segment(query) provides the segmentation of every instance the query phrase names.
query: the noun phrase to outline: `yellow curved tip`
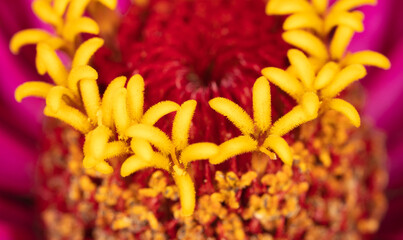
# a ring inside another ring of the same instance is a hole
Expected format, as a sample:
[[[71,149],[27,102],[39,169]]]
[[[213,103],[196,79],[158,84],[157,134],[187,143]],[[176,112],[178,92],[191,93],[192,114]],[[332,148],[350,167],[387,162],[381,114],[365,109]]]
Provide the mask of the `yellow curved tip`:
[[[330,44],[330,54],[332,59],[336,60],[340,60],[345,54],[347,48],[354,34],[354,30],[349,27],[343,25],[339,26],[338,26],[334,34]]]
[[[102,113],[102,123],[111,129],[115,128],[114,124],[113,117],[113,105],[114,95],[117,90],[124,87],[124,86],[126,82],[126,77],[122,76],[120,76],[111,81],[105,91],[102,97],[102,107],[101,105]]]
[[[53,85],[43,82],[26,82],[17,87],[15,91],[15,98],[17,102],[21,102],[23,98],[30,97],[35,97],[46,98]]]
[[[246,153],[256,151],[257,149],[257,142],[253,139],[247,136],[238,136],[240,137],[233,138],[219,145],[219,150],[218,154],[215,155],[210,158],[209,161],[212,164],[219,164],[235,156]]]
[[[320,104],[319,99],[316,93],[310,92],[308,92],[304,94],[301,99],[300,104],[304,110],[305,113],[308,119],[309,118],[311,120],[317,117],[318,115],[318,111]]]
[[[56,53],[54,49],[47,45],[40,42],[37,46],[37,53],[41,59],[41,61],[45,67],[49,75],[55,83],[57,85],[65,86],[67,81],[67,71],[65,67],[60,59]]]
[[[94,37],[82,43],[77,49],[73,58],[72,64],[72,68],[79,66],[86,65],[88,64],[91,58],[98,49],[103,46],[104,42],[104,40],[100,38],[96,37]]]
[[[311,5],[305,1],[301,0],[272,0],[268,2],[265,10],[267,15],[285,15],[294,13],[299,12],[309,12],[313,11],[313,9]]]
[[[80,81],[80,89],[82,101],[86,112],[88,116],[91,120],[93,123],[97,123],[98,118],[97,114],[100,108],[100,103],[101,101],[99,92],[98,85],[95,79],[84,79]]]
[[[347,55],[343,61],[343,65],[360,64],[367,66],[373,66],[381,68],[386,70],[390,69],[391,65],[391,63],[388,58],[381,54],[373,51],[367,50],[366,51],[362,51]]]
[[[296,13],[290,16],[284,21],[283,28],[285,31],[301,29],[311,29],[318,33],[321,33],[323,26],[323,22],[321,18],[318,15],[310,13],[304,12],[300,12],[302,13]]]
[[[63,22],[62,18],[56,13],[52,7],[49,1],[45,0],[35,0],[32,4],[32,8],[35,14],[39,18],[44,22],[52,25],[57,28],[60,28]]]
[[[121,156],[126,154],[128,151],[127,146],[126,148],[126,143],[122,141],[113,141],[107,143],[104,150],[104,155],[101,157],[104,159],[109,159],[115,157]]]
[[[183,166],[187,166],[187,164],[193,161],[207,159],[217,154],[219,150],[219,148],[216,144],[212,143],[204,142],[200,142],[202,143],[198,143],[192,144],[188,146],[182,151],[180,156],[179,161],[185,165]]]
[[[83,160],[83,167],[87,169],[89,169],[95,167],[97,165],[98,161],[94,158],[90,156],[85,156]]]
[[[281,137],[274,135],[269,135],[265,140],[262,147],[269,148],[275,152],[279,157],[286,165],[291,166],[292,164],[293,159],[291,150],[287,142]]]
[[[108,175],[113,173],[113,169],[108,163],[104,161],[101,161],[97,163],[95,167],[95,170],[103,174]]]
[[[83,65],[81,66],[77,66],[72,68],[68,76],[67,81],[67,87],[73,91],[75,95],[79,96],[79,92],[78,85],[79,81],[85,79],[90,79],[94,80],[98,79],[98,74],[96,70],[91,67],[87,65]]]
[[[11,39],[10,42],[10,49],[13,54],[17,54],[19,52],[20,48],[26,45],[31,44],[36,44],[47,39],[51,38],[51,35],[45,31],[40,29],[28,29],[17,32]]]
[[[149,125],[141,124],[137,124],[128,128],[126,132],[126,136],[132,137],[135,138],[140,138],[148,141],[156,147],[163,153],[167,155],[170,153],[173,148],[173,145],[171,141],[167,135],[159,129],[155,127]]]
[[[127,86],[127,98],[128,112],[131,118],[137,122],[140,122],[141,119],[143,114],[144,96],[144,90],[145,86],[143,78],[138,74],[136,74],[129,79]]]
[[[101,125],[97,127],[92,131],[91,141],[89,145],[89,152],[90,156],[91,156],[98,160],[103,160],[103,157],[105,149],[107,145],[108,141],[113,135],[112,131],[105,126]]]
[[[237,104],[225,98],[219,97],[218,97],[209,101],[209,106],[217,112],[226,117],[245,135],[249,135],[253,134],[255,130],[254,128],[254,124],[252,120],[248,114]]]
[[[132,138],[131,143],[131,148],[134,153],[135,154],[146,160],[151,160],[153,153],[154,152],[150,143],[143,139],[137,138]]]
[[[150,125],[154,125],[159,119],[168,114],[172,112],[177,111],[180,107],[177,103],[170,101],[161,101],[163,102],[159,102],[148,109],[144,114],[141,120],[141,123]]]
[[[194,100],[188,100],[182,104],[180,108],[177,112],[174,119],[173,123],[172,132],[172,141],[175,146],[175,149],[179,151],[185,148],[188,144],[189,133],[192,121],[193,116],[196,108],[197,102]]]
[[[270,86],[268,81],[265,77],[261,77],[256,80],[253,86],[253,115],[255,124],[259,128],[260,132],[266,132],[271,125],[271,99]]]
[[[87,17],[81,17],[67,22],[63,29],[63,33],[62,34],[64,39],[65,39],[69,42],[74,42],[74,41],[78,35],[82,33],[95,34],[99,34],[99,27],[97,23],[92,19]]]
[[[113,99],[113,119],[117,130],[120,136],[125,136],[126,129],[129,127],[131,122],[129,116],[127,108],[127,91],[125,88],[121,88],[116,90],[115,95]]]
[[[295,99],[298,100],[303,93],[304,91],[302,84],[293,76],[287,72],[281,69],[273,67],[269,67],[265,68],[261,71],[262,75],[266,77],[269,81],[281,89]]]
[[[303,30],[292,30],[290,31],[285,32],[282,34],[284,41],[285,41],[290,44],[317,58],[322,59],[327,59],[328,57],[328,53],[327,48],[323,42],[316,36],[311,33],[308,32]]]
[[[328,106],[329,108],[337,111],[341,113],[346,116],[355,127],[360,127],[361,122],[360,117],[356,109],[349,103],[341,99],[337,99],[337,98],[330,101],[329,100]]]
[[[307,90],[308,89],[312,89],[313,87],[313,83],[315,75],[314,70],[310,62],[303,52],[299,50],[295,49],[290,49],[287,54],[290,62],[293,67],[295,68],[297,75]]]
[[[344,11],[348,11],[355,8],[365,5],[375,5],[377,4],[377,0],[338,0],[340,1],[336,1],[331,7],[330,11],[333,12]]]
[[[182,216],[186,217],[187,216],[191,216],[193,213],[195,208],[196,200],[195,202],[196,194],[193,181],[189,174],[186,172],[179,174],[174,171],[173,173],[173,177],[176,185],[177,185],[179,192],[179,197],[180,199]]]
[[[329,84],[331,83],[335,76],[339,71],[340,69],[338,64],[334,62],[328,62],[320,69],[315,80],[314,81],[314,89],[317,90],[321,89],[325,87]]]

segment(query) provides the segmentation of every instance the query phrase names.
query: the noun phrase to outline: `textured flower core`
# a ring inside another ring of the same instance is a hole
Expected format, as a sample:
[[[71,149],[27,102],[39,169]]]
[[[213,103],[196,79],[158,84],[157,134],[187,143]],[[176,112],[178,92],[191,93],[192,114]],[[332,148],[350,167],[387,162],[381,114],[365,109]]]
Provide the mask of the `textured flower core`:
[[[44,152],[40,167],[40,186],[38,192],[42,202],[43,219],[49,238],[144,239],[156,238],[201,239],[208,237],[223,239],[318,239],[329,238],[356,239],[376,232],[385,207],[383,192],[386,180],[382,159],[384,155],[376,135],[365,122],[361,128],[361,119],[356,108],[361,105],[359,87],[349,86],[367,75],[364,65],[388,69],[391,63],[381,54],[369,50],[350,54],[346,49],[354,33],[363,31],[362,13],[354,9],[365,4],[374,4],[373,0],[340,0],[329,6],[326,0],[283,0],[201,1],[175,0],[136,1],[125,16],[120,18],[113,10],[117,2],[110,0],[87,1],[77,0],[56,1],[36,0],[32,7],[40,19],[54,27],[54,34],[35,28],[21,31],[11,40],[10,49],[15,53],[24,45],[37,44],[36,68],[41,75],[48,74],[55,83],[31,82],[20,85],[15,94],[17,101],[29,96],[46,98],[45,115],[58,119],[72,126],[74,130],[56,121],[47,121]],[[60,53],[66,54],[71,62],[66,64],[60,57]],[[286,19],[272,15],[289,15]]]

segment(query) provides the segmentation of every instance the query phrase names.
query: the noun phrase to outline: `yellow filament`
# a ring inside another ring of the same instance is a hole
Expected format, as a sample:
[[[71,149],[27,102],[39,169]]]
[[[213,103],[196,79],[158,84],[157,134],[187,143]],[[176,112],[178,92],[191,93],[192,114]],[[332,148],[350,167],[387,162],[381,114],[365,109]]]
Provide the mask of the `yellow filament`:
[[[331,31],[333,27],[342,25],[346,27],[348,27],[357,32],[361,32],[365,29],[364,28],[362,21],[363,21],[363,16],[361,12],[357,11],[353,12],[338,12],[327,16],[325,23],[325,31],[327,35],[330,31]]]
[[[314,7],[318,13],[322,14],[327,10],[328,4],[328,0],[312,0],[312,3]]]
[[[95,34],[99,34],[99,27],[97,23],[93,20],[91,18],[85,17],[80,17],[82,18],[75,19],[71,21],[67,22],[67,23],[64,28],[62,34],[65,39],[70,42],[73,42],[78,34],[83,33]]]
[[[46,100],[46,104],[49,109],[54,112],[58,112],[61,107],[66,104],[65,100],[74,102],[75,98],[74,96],[69,89],[66,88],[61,86],[55,86],[50,89],[47,95]]]
[[[291,150],[287,142],[281,137],[274,135],[269,135],[265,140],[262,147],[269,148],[274,151],[285,164],[291,166],[292,164],[293,159],[292,155]]]
[[[195,206],[195,199],[196,195],[193,181],[189,174],[186,172],[182,173],[184,174],[179,174],[174,171],[172,175],[175,182],[178,188],[181,207],[182,216],[187,217],[185,216],[190,216],[193,214]]]
[[[43,82],[32,81],[30,82],[26,82],[18,86],[18,87],[15,92],[15,98],[17,102],[21,102],[24,98],[33,96],[36,97],[46,98],[46,97],[53,86],[51,84]]]
[[[151,145],[146,140],[139,138],[132,138],[131,143],[131,148],[134,153],[134,154],[138,155],[144,159],[147,160],[151,160],[152,157],[154,152]]]
[[[53,8],[57,15],[61,17],[65,13],[67,6],[71,0],[54,0]]]
[[[193,161],[207,159],[217,154],[219,150],[219,148],[216,144],[212,143],[204,142],[200,142],[202,143],[198,143],[192,144],[188,146],[184,149],[183,150],[180,156],[179,161],[181,163],[185,166],[189,163]]]
[[[296,13],[288,17],[285,21],[283,25],[283,29],[286,31],[300,29],[313,29],[316,33],[321,33],[323,27],[323,23],[322,19],[318,16],[314,14],[305,12],[301,12],[303,13]]]
[[[101,3],[110,9],[113,10],[116,8],[117,4],[117,0],[99,0],[97,1]]]
[[[82,80],[87,79],[95,80],[98,79],[98,74],[96,70],[91,67],[87,65],[82,65],[84,66],[73,67],[70,72],[67,79],[67,85],[69,89],[71,89],[76,96],[80,96],[79,95],[78,83]]]
[[[113,105],[114,95],[117,90],[124,87],[124,86],[126,82],[126,77],[122,76],[114,79],[108,86],[102,98],[102,108],[101,106],[102,112],[102,123],[111,129],[115,128],[114,127],[113,116]]]
[[[130,120],[127,109],[127,90],[124,88],[122,88],[117,90],[114,97],[113,108],[113,119],[115,123],[116,128],[120,136],[124,136],[126,130],[129,126],[130,124]]]
[[[349,27],[343,26],[339,26],[336,30],[330,44],[330,52],[332,59],[339,60],[344,56],[346,49],[350,42],[354,34],[354,30]]]
[[[233,102],[225,98],[219,97],[218,97],[209,101],[209,103],[210,107],[214,109],[214,110],[228,118],[244,135],[250,135],[254,133],[254,124],[251,118],[250,117],[240,106]]]
[[[108,175],[113,173],[113,169],[108,163],[104,161],[101,161],[97,163],[95,167],[95,170],[101,173]]]
[[[277,86],[288,94],[292,97],[297,100],[303,92],[303,87],[299,81],[294,77],[285,71],[281,69],[272,67],[267,67],[262,70],[262,75],[266,77],[270,82]]]
[[[152,157],[152,161],[148,161],[144,159],[139,156],[133,155],[124,161],[124,163],[122,164],[120,173],[122,177],[125,177],[137,171],[145,169],[151,167],[162,169],[169,171],[170,164],[169,163],[169,159],[168,159],[160,154],[159,154],[154,153]]]
[[[20,48],[23,46],[30,44],[36,44],[52,37],[50,34],[43,30],[39,29],[27,29],[18,32],[13,36],[10,42],[10,49],[13,54],[17,54],[18,53]]]
[[[358,128],[360,125],[360,117],[356,109],[349,103],[341,99],[337,99],[337,98],[329,101],[328,106],[329,108],[337,111],[341,113],[347,117],[351,122],[354,126]]]
[[[66,19],[69,21],[73,19],[76,19],[82,16],[83,15],[86,8],[90,2],[92,0],[71,0],[66,15]]]
[[[173,145],[168,136],[158,128],[149,125],[141,124],[137,124],[132,126],[127,129],[126,134],[127,136],[137,138],[141,138],[148,141],[160,150],[163,154],[168,155],[169,155],[172,149],[173,149]]]
[[[354,64],[346,67],[339,72],[334,78],[334,79],[331,84],[321,90],[321,95],[326,98],[331,98],[337,95],[349,85],[353,82],[358,80],[362,78],[366,75],[366,71],[364,67],[362,65],[358,64]]]
[[[308,59],[303,52],[300,51],[296,49],[292,49],[288,51],[288,57],[291,64],[295,69],[297,75],[307,90],[308,89],[312,89],[312,85],[314,80],[314,71]]]
[[[114,142],[109,142],[107,143],[104,151],[104,155],[101,157],[104,159],[109,159],[115,157],[121,156],[126,154],[127,152],[127,150],[126,143],[121,141],[112,141]]]
[[[290,14],[298,12],[308,12],[313,11],[313,9],[311,5],[307,2],[303,0],[272,0],[267,3],[266,8],[266,14],[271,15],[281,15]]]
[[[265,77],[260,77],[255,81],[253,88],[253,113],[254,121],[260,132],[266,132],[271,125],[271,98],[270,87],[269,83]]]
[[[37,46],[37,53],[40,57],[49,75],[55,83],[56,85],[60,85],[64,86],[66,85],[67,75],[67,71],[63,64],[59,58],[54,50],[49,46],[48,45],[39,43]]]
[[[77,49],[74,56],[72,63],[72,68],[83,65],[87,65],[89,62],[94,53],[104,44],[104,40],[100,38],[94,37],[82,43]]]
[[[188,144],[189,132],[191,125],[194,112],[196,108],[197,102],[194,100],[188,100],[182,104],[180,108],[177,112],[174,119],[173,123],[172,132],[172,141],[175,146],[175,149],[179,151],[185,148]]]
[[[235,156],[246,153],[256,151],[257,149],[257,142],[253,139],[251,137],[245,136],[238,136],[240,137],[233,138],[219,145],[219,150],[218,154],[215,155],[210,158],[209,161],[212,164],[219,164]]]
[[[60,28],[62,24],[63,20],[62,19],[52,8],[49,1],[45,0],[35,0],[32,5],[32,8],[36,16],[37,16],[44,22],[52,25],[57,28]]]
[[[327,86],[333,79],[340,69],[339,70],[339,65],[334,62],[329,62],[320,69],[314,82],[314,89],[317,90],[321,89]]]
[[[129,79],[127,86],[127,99],[128,111],[131,118],[137,122],[140,122],[141,119],[143,114],[144,96],[144,81],[142,77],[138,74],[136,74]]]
[[[93,123],[97,123],[98,118],[97,114],[100,108],[100,104],[101,100],[100,99],[98,86],[96,80],[92,79],[84,79],[80,81],[80,89],[83,103],[87,114]]]
[[[331,12],[346,11],[359,7],[365,5],[375,5],[377,2],[377,0],[339,0],[334,3],[331,8]]]
[[[89,132],[92,128],[92,127],[86,116],[82,113],[76,109],[63,104],[58,110],[57,112],[54,112],[47,107],[46,106],[43,113],[47,116],[56,118],[68,124],[79,131],[84,134]]]
[[[177,111],[180,107],[177,103],[170,101],[162,101],[154,105],[146,111],[142,118],[141,123],[150,125],[154,125],[159,119],[168,114],[172,112]]]
[[[98,160],[103,160],[104,152],[109,139],[110,138],[112,137],[112,131],[106,127],[102,125],[100,125],[92,131],[91,141],[89,147],[89,152],[90,156],[91,156]]]
[[[383,55],[373,51],[368,50],[364,51],[361,51],[356,53],[350,54],[345,57],[342,62],[343,65],[360,64],[368,66],[375,66],[386,70],[390,68],[391,64],[389,60]]]
[[[311,55],[317,58],[322,59],[327,59],[328,57],[327,49],[324,43],[317,37],[311,33],[308,32],[303,30],[293,30],[285,32],[282,36],[284,40],[288,43],[301,49]]]

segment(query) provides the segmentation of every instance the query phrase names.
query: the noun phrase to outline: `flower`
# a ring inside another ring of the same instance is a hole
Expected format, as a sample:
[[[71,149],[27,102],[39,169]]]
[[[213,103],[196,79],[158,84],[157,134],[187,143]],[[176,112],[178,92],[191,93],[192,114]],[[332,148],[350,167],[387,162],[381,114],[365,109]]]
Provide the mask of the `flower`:
[[[222,231],[226,232],[231,225],[232,224],[241,224],[239,218],[235,215],[230,215],[224,222],[222,227]],[[128,221],[126,217],[124,216],[115,216],[117,217],[115,226],[113,225],[115,229],[126,228],[131,225],[125,225],[124,223]],[[155,223],[155,219],[151,218],[153,216],[148,214],[146,209],[143,209],[141,214],[138,216],[151,216],[146,218],[149,223],[154,230],[159,229],[159,225]],[[83,181],[79,180],[79,185],[81,189],[87,189],[89,190],[85,190],[90,192],[93,188],[88,186],[92,186],[91,182],[85,181]],[[293,201],[291,197],[288,204],[288,199],[287,202],[287,206],[290,206],[283,210],[289,214],[288,210],[290,210],[290,212],[293,212],[295,208],[295,204],[293,204]],[[45,221],[51,221],[56,217],[52,215],[52,212],[46,212],[45,215]],[[122,191],[122,187],[119,187],[113,184],[109,186],[104,186],[108,189],[119,189],[115,191]],[[91,116],[91,115],[91,111],[87,111],[92,107],[87,107],[91,105],[92,104],[85,104],[84,100],[84,105],[87,112],[88,116]],[[49,101],[49,106],[52,106],[52,103],[56,110],[58,104],[57,101]],[[159,93],[154,90],[154,93],[151,93],[154,97],[153,98],[157,99],[159,98],[154,96],[156,96],[157,96],[162,93]],[[91,120],[92,118],[92,122],[96,122],[96,116],[97,114],[93,111],[96,114],[92,114]],[[67,222],[72,221],[72,219],[67,217],[62,219],[62,221],[66,221]],[[200,80],[196,78],[196,90],[197,88],[197,84],[204,84],[199,82]],[[234,233],[236,234],[234,235],[239,237],[243,235],[240,233]],[[275,183],[270,182],[267,182],[267,185],[271,186]],[[98,199],[102,199],[101,195],[100,194],[102,193],[97,193],[99,197],[98,198]],[[59,97],[54,99],[61,99],[61,95],[59,93]],[[187,99],[182,97],[184,96],[179,96],[179,99]],[[164,6],[162,5],[160,10],[164,10]],[[82,132],[86,132],[88,131],[84,129],[80,129],[84,131]],[[85,176],[81,176],[81,178],[80,179],[84,179]],[[326,157],[323,157],[323,161],[325,161]],[[144,69],[140,71],[146,71],[148,70]],[[166,69],[167,72],[171,71],[168,69]],[[203,97],[204,92],[200,95]],[[70,121],[70,123],[74,123],[74,121]],[[148,73],[152,76],[153,73]],[[157,83],[162,82],[160,81],[156,81]],[[235,93],[239,90],[234,90]],[[369,226],[372,224],[368,222]],[[244,103],[245,107],[246,106],[248,105]],[[162,128],[165,129],[166,125]],[[51,76],[52,76],[51,72],[49,72]],[[104,76],[108,76],[106,73]],[[196,99],[200,99],[198,96]],[[280,179],[280,176],[276,176]],[[226,221],[230,221],[227,224]],[[115,127],[119,128],[118,125]],[[54,95],[58,95],[58,94],[52,94]],[[162,57],[162,61],[164,60]],[[101,64],[99,66],[103,64],[101,62]],[[105,209],[108,210],[108,208]],[[60,72],[56,73],[57,74]],[[119,119],[121,118],[116,118]],[[266,177],[269,178],[271,177]]]

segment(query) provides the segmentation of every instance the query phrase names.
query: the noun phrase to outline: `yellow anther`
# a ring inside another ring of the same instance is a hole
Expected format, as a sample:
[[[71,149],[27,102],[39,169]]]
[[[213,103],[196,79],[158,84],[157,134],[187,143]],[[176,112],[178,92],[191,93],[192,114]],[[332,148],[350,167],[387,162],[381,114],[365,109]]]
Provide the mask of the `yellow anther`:
[[[135,155],[137,155],[146,160],[150,161],[153,155],[153,151],[154,152],[150,143],[143,139],[139,138],[132,138],[131,143],[131,148]]]
[[[172,149],[173,149],[173,145],[171,141],[167,135],[159,129],[155,127],[149,125],[141,124],[135,124],[127,129],[126,134],[126,136],[136,138],[140,138],[144,139],[148,141],[156,147],[164,154],[169,155]]]
[[[285,21],[283,25],[283,29],[286,31],[300,29],[311,29],[318,33],[321,33],[323,28],[323,23],[322,19],[318,16],[314,14],[310,13],[303,12],[301,13],[296,13],[288,17]]]
[[[172,112],[177,111],[180,107],[177,103],[170,101],[162,101],[158,103],[149,108],[144,114],[142,118],[141,123],[149,125],[153,125],[162,117]]]
[[[95,167],[95,170],[106,175],[112,174],[113,173],[113,169],[107,162],[103,161],[102,161],[98,163],[97,163]]]
[[[218,97],[209,101],[209,103],[210,107],[214,109],[214,110],[228,118],[244,135],[250,135],[254,133],[254,125],[252,120],[250,117],[240,106],[233,102],[225,98]]]
[[[64,39],[69,42],[74,42],[75,39],[78,34],[83,33],[95,34],[99,34],[99,27],[97,23],[93,20],[90,18],[86,17],[82,17],[67,22],[63,30],[62,35]]]
[[[102,125],[100,125],[92,131],[91,141],[89,145],[89,156],[93,157],[98,160],[104,160],[103,158],[105,150],[106,147],[109,140],[113,135],[112,131],[106,127]]]
[[[328,6],[328,0],[312,0],[312,4],[316,10],[319,14],[323,14],[326,10]]]
[[[266,14],[271,15],[279,15],[290,14],[298,12],[310,12],[315,10],[312,7],[307,1],[303,0],[270,0],[266,6]]]
[[[189,163],[193,161],[205,159],[208,159],[218,153],[219,149],[217,145],[213,143],[202,142],[200,143],[191,144],[184,149],[183,150],[180,156],[179,161],[181,163],[185,166]]]
[[[127,86],[127,98],[128,112],[131,118],[137,122],[140,122],[141,119],[143,114],[144,96],[144,81],[142,77],[138,74],[136,74],[129,79]]]
[[[254,121],[255,125],[259,128],[260,132],[264,132],[268,130],[271,125],[271,100],[270,87],[269,83],[265,77],[259,77],[256,81],[253,87],[253,113]]]
[[[317,37],[311,33],[308,32],[303,30],[293,30],[283,33],[283,39],[288,43],[301,49],[311,55],[317,58],[322,59],[327,59],[328,57],[327,49],[324,43]]]
[[[21,102],[23,98],[30,97],[35,97],[46,98],[46,97],[53,86],[54,85],[48,84],[50,83],[31,81],[33,82],[27,82],[22,84],[18,86],[15,92],[15,98],[17,102]]]
[[[92,129],[92,126],[85,115],[76,109],[63,104],[59,109],[57,112],[55,112],[51,110],[47,107],[46,106],[43,113],[47,116],[56,118],[68,124],[77,130],[84,134],[88,132]]]
[[[39,43],[37,46],[37,53],[45,67],[49,75],[55,83],[57,85],[59,85],[66,86],[67,76],[67,71],[65,67],[57,55],[54,49],[53,49],[49,46],[48,45]]]
[[[362,32],[364,29],[363,22],[362,24],[363,19],[363,15],[360,11],[356,11],[354,12],[337,12],[333,14],[327,16],[325,21],[324,28],[326,34],[327,34],[336,26],[343,26],[348,27],[357,32]]]
[[[183,150],[188,144],[189,132],[191,125],[194,112],[196,108],[197,102],[194,100],[188,100],[182,104],[180,108],[177,112],[174,119],[173,123],[172,132],[172,141],[175,146],[175,150],[179,151]]]
[[[291,150],[286,141],[281,137],[274,135],[269,135],[271,136],[267,137],[263,144],[263,147],[268,148],[269,148],[274,151],[283,162],[287,165],[291,166],[293,161],[292,156]]]
[[[362,65],[358,64],[354,64],[348,66],[343,69],[335,76],[333,81],[327,86],[320,91],[321,95],[325,98],[332,98],[338,94],[353,82],[358,80],[362,78],[366,75],[366,71],[364,67]]]
[[[267,67],[262,70],[262,75],[266,77],[269,81],[277,86],[288,94],[296,100],[300,98],[300,96],[303,92],[303,87],[301,83],[294,77],[285,71],[281,69],[272,67]]]
[[[332,12],[346,11],[365,5],[375,5],[377,2],[377,0],[338,0],[340,1],[336,1],[332,6],[330,10]]]
[[[360,127],[361,120],[360,122],[360,117],[356,109],[349,103],[341,99],[337,99],[337,98],[329,101],[328,106],[329,108],[337,111],[341,113],[347,117],[356,128]]]
[[[104,44],[104,40],[100,38],[94,37],[82,43],[77,49],[74,55],[74,57],[72,63],[72,68],[83,65],[87,65],[89,63],[90,59],[99,48]]]
[[[318,113],[319,104],[319,99],[316,93],[310,92],[306,92],[302,97],[300,101],[301,102],[299,102],[307,116],[309,118],[313,119],[317,117]]]
[[[311,90],[313,87],[313,83],[315,75],[314,71],[308,59],[303,52],[300,51],[295,49],[290,49],[287,54],[291,64],[294,67],[298,77],[301,81],[305,87],[307,89]]]
[[[35,0],[32,5],[32,8],[36,16],[37,16],[44,22],[52,25],[58,29],[61,27],[63,21],[61,17],[54,10],[50,4],[50,2],[46,0]]]
[[[183,174],[177,174],[174,170],[173,174],[173,178],[175,182],[175,183],[178,187],[181,206],[181,211],[183,216],[189,216],[193,214],[195,206],[195,199],[196,195],[194,185],[192,179],[188,173],[186,172]]]
[[[125,177],[137,171],[152,167],[163,169],[167,171],[169,171],[170,165],[169,160],[165,157],[160,154],[156,153],[154,153],[152,159],[152,161],[148,161],[136,155],[133,155],[127,159],[125,161],[122,165],[121,170],[120,172],[122,177]]]
[[[110,9],[113,10],[116,8],[117,4],[117,0],[99,0],[97,1],[101,3]]]
[[[12,53],[16,54],[18,53],[20,48],[23,46],[30,44],[36,44],[52,37],[50,34],[43,30],[39,29],[27,29],[19,32],[15,34],[12,38],[10,42],[10,49]]]
[[[84,12],[91,0],[71,0],[66,15],[67,22],[68,21],[79,18],[82,16],[83,16]]]
[[[330,52],[331,58],[335,60],[339,60],[344,56],[346,49],[350,42],[354,34],[354,30],[349,27],[343,26],[339,26],[336,30],[330,44]]]
[[[78,87],[78,83],[82,80],[87,79],[94,80],[98,79],[98,74],[96,70],[91,67],[87,65],[82,65],[84,66],[73,67],[70,72],[67,79],[67,84],[68,88],[72,90],[75,95],[78,96],[80,95]]]
[[[53,3],[53,8],[57,15],[61,17],[63,16],[65,12],[67,7],[71,0],[54,0]]]
[[[123,136],[124,138],[126,129],[129,127],[131,122],[129,116],[127,108],[127,90],[124,88],[119,88],[121,89],[117,89],[114,97],[113,104],[113,120],[114,120],[117,131],[122,138]]]
[[[107,143],[104,151],[104,155],[101,157],[104,159],[108,159],[124,155],[128,152],[128,149],[125,142],[121,141],[113,141]]]
[[[121,76],[114,79],[108,86],[104,93],[104,94],[102,98],[102,108],[101,106],[102,112],[102,123],[111,129],[114,129],[113,114],[114,95],[117,90],[123,88],[126,82],[126,77]]]
[[[327,64],[322,67],[318,73],[316,78],[314,82],[314,89],[317,90],[321,89],[327,86],[334,78],[340,69],[338,65],[334,62],[328,62]]]
[[[60,86],[55,86],[50,89],[47,95],[46,100],[46,105],[50,110],[57,113],[62,106],[67,104],[66,101],[69,102],[73,102],[75,101],[75,97],[70,90],[64,87]]]
[[[251,137],[245,136],[238,136],[240,137],[233,138],[219,145],[219,150],[218,154],[215,155],[210,158],[209,161],[212,164],[219,164],[230,158],[234,157],[238,155],[250,152],[257,150],[257,142],[253,139]]]
[[[365,51],[361,51],[356,53],[350,54],[349,54],[343,59],[342,63],[343,65],[360,64],[368,66],[375,66],[386,70],[390,68],[391,64],[389,60],[383,55],[379,53],[372,51],[369,50]]]
[[[91,120],[93,123],[97,123],[98,118],[97,114],[100,108],[101,99],[100,99],[98,86],[96,80],[94,79],[84,79],[80,81],[80,90],[83,104],[86,111],[87,115]]]

